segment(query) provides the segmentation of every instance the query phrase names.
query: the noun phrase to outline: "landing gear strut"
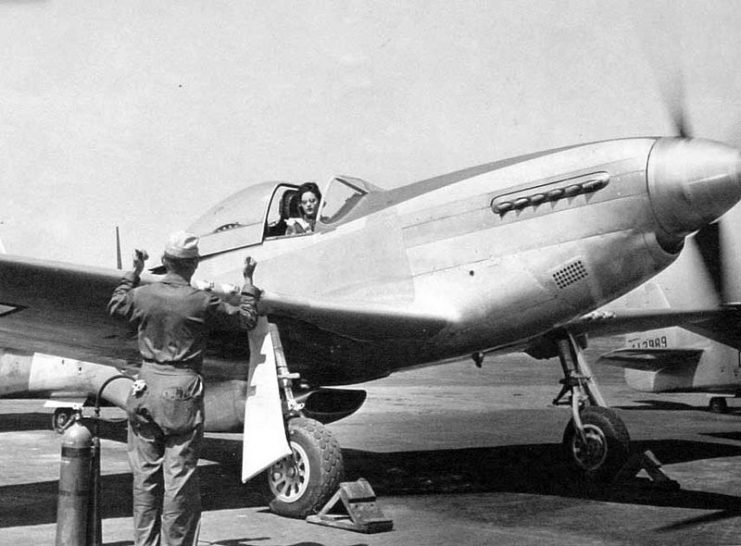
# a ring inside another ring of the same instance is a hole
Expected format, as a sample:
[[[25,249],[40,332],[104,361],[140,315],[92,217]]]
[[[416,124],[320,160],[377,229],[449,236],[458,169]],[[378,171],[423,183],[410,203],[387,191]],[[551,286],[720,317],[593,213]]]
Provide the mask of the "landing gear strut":
[[[568,394],[572,412],[572,418],[566,427],[563,437],[563,448],[571,466],[591,479],[605,482],[613,479],[629,459],[629,435],[625,425],[616,412],[607,406],[581,348],[572,335],[567,332],[558,341],[559,358],[564,373],[563,386],[553,403],[558,404],[563,397]]]
[[[280,390],[283,403],[283,412],[292,454],[277,462],[266,471],[268,489],[272,498],[269,504],[272,511],[280,515],[295,518],[304,518],[309,515],[318,513],[337,490],[343,474],[343,459],[339,444],[330,431],[316,420],[307,418],[302,415],[303,404],[296,401],[293,394],[292,382],[300,376],[289,372],[281,343],[278,328],[270,323],[269,328],[272,337]]]

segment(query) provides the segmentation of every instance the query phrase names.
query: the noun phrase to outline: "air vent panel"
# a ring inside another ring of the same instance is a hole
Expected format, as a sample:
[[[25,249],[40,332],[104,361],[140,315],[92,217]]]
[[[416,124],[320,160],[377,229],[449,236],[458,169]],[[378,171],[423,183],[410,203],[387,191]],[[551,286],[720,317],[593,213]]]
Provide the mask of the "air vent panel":
[[[558,288],[563,289],[580,281],[588,276],[588,273],[582,261],[580,259],[572,262],[553,273],[553,278]]]

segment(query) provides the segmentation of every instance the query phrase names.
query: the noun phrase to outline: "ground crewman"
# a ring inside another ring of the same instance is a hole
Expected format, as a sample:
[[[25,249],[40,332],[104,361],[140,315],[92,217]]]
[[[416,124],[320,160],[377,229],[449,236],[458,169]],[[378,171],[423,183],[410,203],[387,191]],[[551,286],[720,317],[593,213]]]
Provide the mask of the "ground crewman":
[[[128,452],[133,478],[133,516],[136,545],[195,545],[198,539],[201,505],[196,470],[203,433],[204,414],[201,370],[208,332],[211,328],[243,330],[254,328],[257,318],[256,305],[261,292],[251,284],[256,262],[250,257],[246,258],[243,271],[244,281],[239,306],[229,305],[214,294],[191,287],[190,282],[199,262],[198,236],[179,231],[168,239],[161,261],[168,272],[161,281],[139,287],[140,277],[147,255],[145,251],[135,250],[132,271],[126,273],[115,290],[108,306],[109,313],[136,323],[138,327],[138,344],[142,359],[141,371],[127,400],[129,419]]]

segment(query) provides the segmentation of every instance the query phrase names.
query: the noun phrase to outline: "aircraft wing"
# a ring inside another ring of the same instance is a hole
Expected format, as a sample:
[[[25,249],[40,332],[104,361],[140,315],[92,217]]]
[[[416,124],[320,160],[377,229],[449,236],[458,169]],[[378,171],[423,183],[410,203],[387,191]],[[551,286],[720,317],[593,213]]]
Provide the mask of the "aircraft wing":
[[[57,354],[77,359],[120,366],[123,361],[138,362],[135,331],[123,321],[109,316],[106,307],[112,292],[122,276],[121,270],[97,268],[9,255],[0,255],[0,346],[35,352]],[[432,335],[448,323],[440,317],[408,312],[392,307],[332,301],[318,302],[266,292],[259,305],[262,314],[295,319],[311,324],[321,329],[357,339],[404,338]],[[141,282],[152,282],[155,277],[144,275]]]
[[[608,336],[675,326],[681,326],[685,327],[694,324],[701,324],[723,320],[735,320],[741,317],[741,310],[735,306],[704,309],[673,309],[669,308],[653,309],[602,310],[590,313],[572,321],[564,326],[574,334],[588,334],[594,336]]]
[[[139,358],[135,342],[135,334],[127,324],[108,315],[106,307],[112,292],[122,275],[121,271],[39,260],[5,254],[0,256],[0,346],[34,352],[57,354],[82,360],[114,365],[119,365],[124,361],[134,361]]]
[[[436,333],[449,323],[446,319],[439,316],[410,311],[395,307],[363,302],[325,301],[320,302],[274,293],[264,292],[259,305],[260,313],[299,320],[313,325],[321,329],[351,338],[371,341],[381,339],[395,338],[399,339],[430,336]]]
[[[567,329],[575,334],[587,334],[591,336],[609,336],[676,326],[681,327],[727,345],[741,349],[741,304],[729,304],[721,307],[702,309],[679,309],[663,308],[659,309],[595,311],[567,324]]]
[[[735,304],[732,306],[728,306],[726,313],[722,313],[708,317],[706,319],[683,325],[687,330],[732,347],[741,350],[741,306]]]
[[[691,365],[697,366],[703,353],[703,349],[619,349],[607,353],[599,358],[598,362],[620,367],[648,371],[658,371],[667,368],[682,368]]]

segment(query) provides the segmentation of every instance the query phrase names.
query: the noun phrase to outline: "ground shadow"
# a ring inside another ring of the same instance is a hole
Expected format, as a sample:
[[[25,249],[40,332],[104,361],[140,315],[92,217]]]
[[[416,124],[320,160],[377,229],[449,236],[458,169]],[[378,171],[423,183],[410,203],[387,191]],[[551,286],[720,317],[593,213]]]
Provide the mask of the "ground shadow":
[[[56,523],[58,481],[49,481],[0,487],[0,528],[7,527]],[[250,483],[243,485],[234,469],[214,464],[200,467],[201,493],[204,511],[265,506],[265,498],[258,484]],[[131,494],[132,484],[131,473],[123,473],[101,476],[101,518],[131,517],[132,498]]]
[[[622,503],[713,510],[726,510],[741,511],[741,498],[736,496],[685,490],[674,491],[654,486],[647,480],[637,479],[618,485],[599,484],[578,477],[567,463],[560,445],[554,444],[531,445],[453,450],[390,453],[374,453],[350,450],[343,451],[348,477],[353,478],[361,476],[369,480],[377,494],[390,496],[414,494],[436,494],[508,492],[563,496]],[[650,449],[665,465],[698,460],[741,455],[741,447],[718,444],[678,440],[634,441],[632,446],[636,454]]]
[[[227,539],[223,539],[212,542],[208,542],[209,546],[254,546],[264,541],[272,540],[271,537],[244,537],[246,538]],[[134,541],[117,541],[115,542],[104,543],[104,546],[134,546]],[[324,546],[323,544],[314,542],[298,542],[287,546]],[[364,543],[360,543],[352,546],[368,546]],[[198,542],[200,544],[204,543],[202,539]]]
[[[51,430],[52,416],[50,413],[12,413],[0,414],[0,432],[11,432],[37,430]]]
[[[737,407],[729,406],[727,412],[723,414],[719,414],[711,412],[707,404],[692,404],[681,402],[664,400],[644,399],[636,400],[630,405],[616,405],[615,408],[628,411],[649,411],[653,410],[676,411],[695,411],[712,415],[741,415],[741,407]]]
[[[703,411],[704,408],[681,402],[646,399],[634,400],[630,405],[616,405],[614,408],[626,411],[649,411],[653,410],[676,411]]]
[[[52,427],[53,413],[31,412],[25,413],[8,413],[0,414],[0,433],[5,432],[36,431],[53,431]],[[121,438],[120,430],[124,432],[123,438],[125,442],[125,432],[126,424],[125,419],[117,418],[116,419],[102,418],[98,420],[100,428],[109,431],[108,433],[114,435],[111,439],[116,440]],[[92,429],[96,420],[89,415],[93,410],[86,409],[86,415],[81,421]]]
[[[368,479],[379,496],[423,495],[427,494],[524,493],[587,499],[632,504],[713,510],[735,515],[741,511],[741,498],[736,496],[685,490],[671,491],[653,487],[640,487],[642,480],[619,486],[605,486],[577,478],[565,461],[560,444],[535,444],[426,451],[405,451],[385,453],[347,449],[343,451],[347,481],[363,477]],[[260,476],[243,486],[240,480],[241,441],[207,437],[203,459],[218,462],[200,468],[201,489],[204,511],[246,508],[265,506],[264,487]],[[56,522],[57,481],[43,482],[0,487],[0,527],[45,524]],[[635,441],[632,448],[638,452],[649,449],[665,464],[741,455],[741,446],[681,440]],[[102,518],[131,517],[131,474],[103,475],[101,482]],[[105,425],[101,437],[121,435],[120,425]]]
[[[728,440],[741,441],[741,430],[736,432],[720,433],[702,433],[703,436],[713,437],[716,438],[724,439]]]

